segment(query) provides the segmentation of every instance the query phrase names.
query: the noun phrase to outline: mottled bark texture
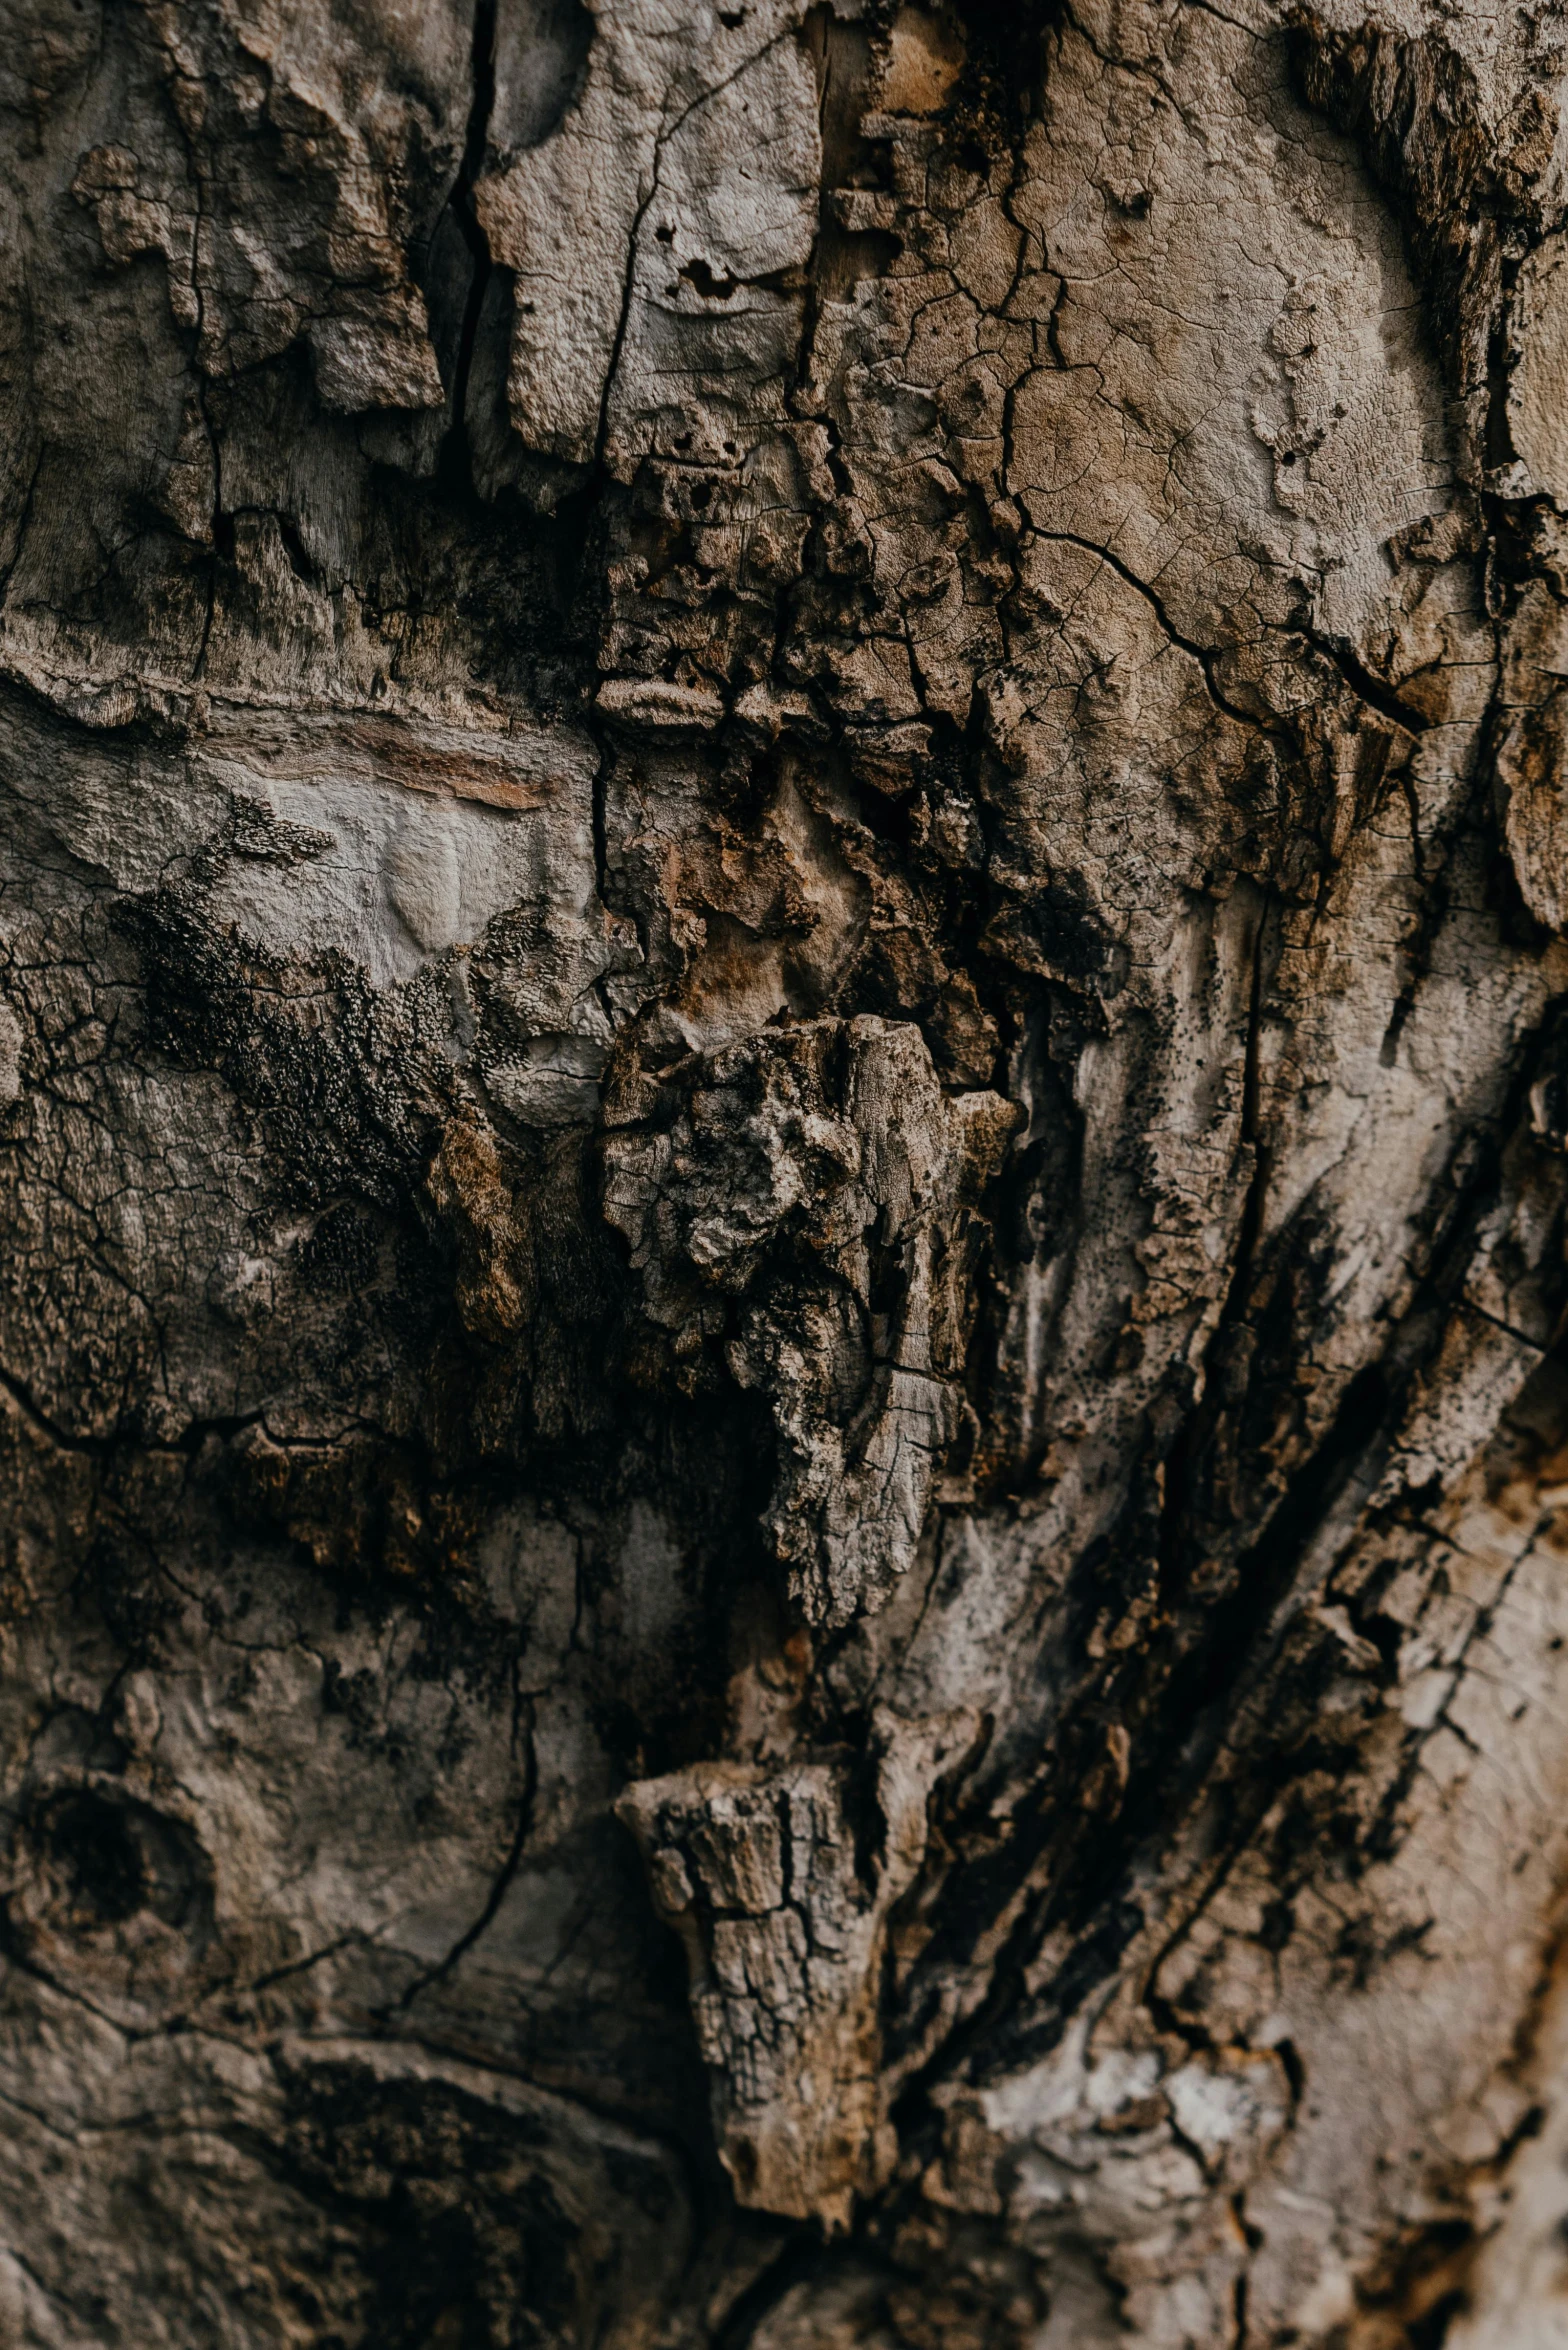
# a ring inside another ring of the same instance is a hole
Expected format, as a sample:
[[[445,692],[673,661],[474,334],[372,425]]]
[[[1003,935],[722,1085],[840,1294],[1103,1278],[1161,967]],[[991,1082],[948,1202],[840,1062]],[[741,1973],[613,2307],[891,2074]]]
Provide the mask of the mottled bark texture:
[[[7,0],[0,258],[0,2343],[26,2350],[1264,2350],[1541,2350],[1568,2340],[1568,1353],[1554,1352],[1568,1303],[1568,169],[1556,0],[932,0]]]

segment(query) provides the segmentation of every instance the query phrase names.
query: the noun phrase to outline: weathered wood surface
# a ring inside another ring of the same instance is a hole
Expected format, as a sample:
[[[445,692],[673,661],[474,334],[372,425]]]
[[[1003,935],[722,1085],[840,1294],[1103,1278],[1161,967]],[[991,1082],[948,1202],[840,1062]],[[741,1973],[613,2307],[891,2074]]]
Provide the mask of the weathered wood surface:
[[[733,0],[10,0],[0,52],[0,1579],[0,2343],[536,2350],[1543,2350],[1568,2341],[1568,2026],[1557,1940],[1568,1836],[1568,1368],[1559,1362],[1568,1098],[1568,211],[1559,8],[1193,0]]]

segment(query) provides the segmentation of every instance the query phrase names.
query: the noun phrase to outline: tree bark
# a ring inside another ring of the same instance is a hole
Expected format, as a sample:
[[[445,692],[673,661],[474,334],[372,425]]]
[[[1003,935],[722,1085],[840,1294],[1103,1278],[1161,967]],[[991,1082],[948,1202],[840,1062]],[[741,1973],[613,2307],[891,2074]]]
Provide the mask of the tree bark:
[[[1568,1392],[1563,1218],[1568,1118],[1568,288],[1559,11],[1353,0],[691,0],[12,0],[4,49],[0,553],[0,2343],[240,2350],[1097,2350],[1534,2350],[1565,2341]]]

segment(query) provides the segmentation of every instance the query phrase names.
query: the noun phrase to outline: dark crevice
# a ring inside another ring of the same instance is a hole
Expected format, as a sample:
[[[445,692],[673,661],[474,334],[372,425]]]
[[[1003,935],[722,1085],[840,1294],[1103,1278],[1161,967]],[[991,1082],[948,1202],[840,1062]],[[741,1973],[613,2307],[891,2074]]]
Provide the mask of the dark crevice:
[[[778,2254],[734,2302],[715,2338],[713,2350],[745,2350],[768,2315],[779,2305],[791,2288],[821,2273],[824,2252],[816,2229],[797,2223]]]
[[[1430,720],[1366,667],[1347,638],[1328,636],[1308,626],[1303,632],[1315,650],[1332,662],[1357,698],[1407,732],[1419,735],[1428,728]]]
[[[1181,1582],[1180,1563],[1189,1544],[1197,1463],[1207,1450],[1225,1408],[1223,1367],[1236,1327],[1246,1319],[1263,1222],[1272,1155],[1261,1124],[1261,1041],[1266,991],[1278,953],[1277,906],[1265,897],[1258,907],[1252,948],[1247,1027],[1243,1056],[1240,1143],[1252,1153],[1252,1165],[1238,1226],[1233,1271],[1220,1317],[1204,1354],[1205,1400],[1196,1413],[1183,1420],[1166,1459],[1160,1524],[1159,1563],[1162,1588],[1171,1597]]]
[[[1144,1716],[1113,1834],[1083,1837],[1072,1830],[1041,1894],[1023,1899],[982,2002],[910,2080],[899,2103],[900,2126],[919,2132],[928,2084],[962,2075],[973,2063],[1004,2070],[1036,2060],[1058,2042],[1069,2018],[1110,1970],[1143,1920],[1134,1892],[1142,1857],[1165,1845],[1233,1738],[1248,1747],[1251,1775],[1244,1798],[1233,1797],[1226,1849],[1244,1842],[1276,1793],[1268,1752],[1271,1730],[1259,1713],[1294,1613],[1290,1601],[1307,1557],[1335,1524],[1349,1519],[1383,1474],[1408,1399],[1444,1342],[1484,1214],[1498,1191],[1504,1147],[1528,1116],[1528,1096],[1543,1050],[1543,1031],[1521,1052],[1508,1107],[1473,1165],[1414,1302],[1383,1348],[1347,1385],[1328,1433],[1296,1471],[1251,1543],[1232,1558],[1213,1596],[1180,1601],[1159,1649],[1127,1668],[1150,1675],[1146,1694],[1129,1684],[1112,1699],[1124,1721]],[[1035,1800],[1009,1846],[960,1870],[946,1904],[954,1924],[940,1946],[1018,1897],[1062,1830],[1050,1800]],[[1073,1926],[1077,1939],[1046,1994],[1030,1993],[1026,1979],[1031,1960],[1048,1936]],[[1054,1733],[1044,1773],[1074,1775],[1072,1722]],[[1204,1546],[1201,1514],[1184,1529],[1195,1557]],[[950,1947],[938,1963],[956,1962]]]
[[[1077,534],[1041,528],[1036,535],[1047,541],[1074,545],[1105,563],[1149,605],[1168,640],[1199,664],[1211,698],[1218,708],[1244,726],[1288,741],[1293,748],[1299,748],[1294,729],[1278,715],[1261,708],[1250,708],[1234,700],[1218,682],[1215,672],[1224,654],[1185,635],[1176,626],[1159,591],[1108,548]]]
[[[85,1435],[68,1429],[47,1412],[22,1380],[0,1367],[0,1388],[36,1435],[58,1450],[102,1461],[142,1454],[165,1457],[194,1457],[211,1438],[226,1443],[248,1430],[265,1424],[262,1410],[192,1419],[177,1437],[158,1442],[136,1427],[119,1428],[105,1436]],[[288,1440],[303,1450],[308,1447],[310,1439]]]
[[[496,90],[497,0],[475,0],[471,48],[471,102],[462,160],[445,212],[467,252],[470,272],[448,393],[451,416],[442,460],[472,488],[473,466],[466,419],[469,384],[486,291],[493,271],[488,245],[478,218],[475,191],[484,169]]]
[[[611,901],[609,896],[608,799],[608,776],[611,754],[607,741],[601,740],[592,783],[591,824],[597,895],[602,906],[609,910]]]
[[[393,2013],[404,2014],[416,1999],[433,1986],[446,1980],[492,1924],[517,1874],[532,1832],[538,1785],[538,1769],[530,1705],[526,1733],[526,1764],[524,1784],[514,1837],[480,1912],[437,1964],[417,1977],[403,1992]]]
[[[1018,126],[1027,123],[1035,111],[1045,71],[1045,45],[1048,34],[1064,20],[1065,11],[1059,0],[954,0],[954,12],[964,31],[968,65],[957,95],[970,95],[982,113],[995,113],[1019,139]]]
[[[0,1370],[0,1387],[10,1398],[16,1409],[37,1435],[59,1450],[100,1458],[113,1449],[111,1440],[77,1435],[67,1430],[43,1410],[24,1383],[5,1370]]]

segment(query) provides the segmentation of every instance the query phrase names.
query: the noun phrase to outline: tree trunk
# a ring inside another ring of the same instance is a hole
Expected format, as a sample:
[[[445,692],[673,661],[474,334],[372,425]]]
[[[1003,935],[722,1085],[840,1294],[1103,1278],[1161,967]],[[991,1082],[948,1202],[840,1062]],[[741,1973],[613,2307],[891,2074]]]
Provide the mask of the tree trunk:
[[[4,47],[0,941],[0,2343],[208,2350],[1241,2350],[1534,2350],[1568,2342],[1568,1983],[1559,1906],[1568,1846],[1568,1371],[1563,1219],[1568,1121],[1568,270],[1556,11],[1308,0],[734,0],[11,0]]]

